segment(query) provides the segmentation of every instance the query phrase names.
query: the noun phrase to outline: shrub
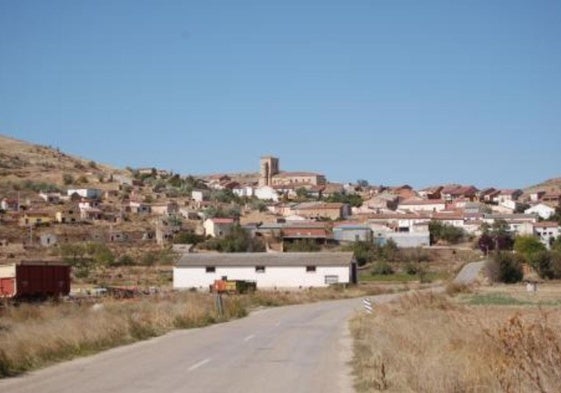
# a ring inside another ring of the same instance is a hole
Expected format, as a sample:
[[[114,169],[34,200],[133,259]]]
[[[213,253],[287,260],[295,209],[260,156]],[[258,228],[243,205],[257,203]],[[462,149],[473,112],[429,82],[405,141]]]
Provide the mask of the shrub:
[[[372,274],[375,275],[389,275],[394,273],[394,271],[390,264],[384,261],[380,261],[375,263],[372,270]]]
[[[516,252],[521,254],[528,258],[530,258],[532,254],[545,251],[546,247],[541,242],[538,237],[531,235],[529,236],[517,236],[514,243],[514,249]]]
[[[499,252],[486,262],[486,270],[491,280],[495,282],[514,283],[521,281],[523,277],[522,265],[517,257],[513,253]]]
[[[70,174],[65,174],[67,173],[63,174],[63,181],[64,185],[70,185],[74,183],[74,177]]]
[[[286,252],[316,252],[321,250],[321,246],[314,241],[309,239],[301,239],[303,240],[298,240],[289,243],[285,243],[284,248]]]

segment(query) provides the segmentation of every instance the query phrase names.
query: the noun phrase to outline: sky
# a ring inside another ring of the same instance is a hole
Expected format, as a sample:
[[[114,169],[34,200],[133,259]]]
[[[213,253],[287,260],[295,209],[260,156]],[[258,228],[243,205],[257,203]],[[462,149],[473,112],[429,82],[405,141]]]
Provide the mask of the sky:
[[[0,0],[0,134],[55,147],[68,153],[120,167],[156,167],[187,175],[258,171],[260,155],[279,156],[281,170],[321,172],[334,182],[352,182],[363,178],[372,184],[426,186],[447,183],[473,184],[477,186],[524,187],[561,175],[561,2],[557,0],[350,0],[216,1],[76,0],[58,1]]]

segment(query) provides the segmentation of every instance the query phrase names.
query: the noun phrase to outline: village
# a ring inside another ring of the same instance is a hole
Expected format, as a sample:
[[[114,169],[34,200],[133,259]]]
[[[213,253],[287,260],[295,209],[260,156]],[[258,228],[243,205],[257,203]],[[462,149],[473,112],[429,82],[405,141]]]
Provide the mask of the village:
[[[147,280],[146,285],[171,285],[177,288],[206,288],[214,279],[226,276],[256,279],[255,270],[249,274],[215,270],[221,263],[230,264],[228,252],[259,252],[277,256],[271,264],[283,266],[283,254],[316,251],[323,255],[333,252],[354,251],[348,246],[357,243],[373,244],[380,247],[389,244],[400,249],[428,249],[444,246],[467,248],[486,254],[493,245],[484,248],[478,240],[493,227],[500,226],[513,236],[535,236],[547,249],[560,234],[559,215],[561,192],[554,187],[534,188],[529,190],[492,188],[478,189],[475,185],[445,184],[417,190],[408,185],[393,186],[371,185],[365,180],[348,183],[331,183],[321,173],[302,171],[281,171],[279,157],[265,156],[259,160],[259,173],[240,175],[184,176],[156,168],[144,168],[102,171],[94,161],[74,165],[79,171],[74,175],[64,174],[58,183],[39,183],[32,187],[18,186],[5,187],[0,206],[0,265],[10,265],[22,260],[63,260],[73,265],[77,282],[100,283],[89,273],[100,268],[115,268],[132,265],[151,266],[180,264],[189,267],[189,254],[215,253],[221,250],[223,262],[203,265],[207,274],[198,279],[180,279],[168,271],[154,281]],[[309,279],[311,271],[322,264],[321,259],[311,264],[303,253],[302,261],[296,262],[293,255],[285,255],[293,266],[300,266],[307,273],[294,280],[284,277],[265,279],[271,287],[309,287],[357,281],[356,273],[321,274],[321,279]],[[354,259],[351,252],[338,265],[348,268]],[[439,236],[434,228],[446,228],[448,236]],[[265,262],[256,261],[248,264],[259,266],[263,273]],[[144,283],[132,278],[128,285]],[[51,153],[57,156],[68,158],[61,152]],[[104,270],[106,278],[115,276]]]

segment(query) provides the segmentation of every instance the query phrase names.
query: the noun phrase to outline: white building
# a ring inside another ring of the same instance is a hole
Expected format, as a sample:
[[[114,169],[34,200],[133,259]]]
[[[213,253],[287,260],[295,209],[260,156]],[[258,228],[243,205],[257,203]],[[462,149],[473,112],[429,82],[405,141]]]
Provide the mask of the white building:
[[[279,196],[277,191],[273,188],[269,186],[262,186],[254,190],[254,194],[258,199],[263,200],[271,200],[275,202],[279,202]]]
[[[209,218],[204,221],[203,226],[205,231],[205,235],[215,237],[223,237],[229,234],[234,226],[235,222],[233,218]]]
[[[542,218],[546,220],[550,218],[555,212],[555,209],[545,204],[541,203],[539,203],[529,208],[524,211],[525,214],[536,214]]]
[[[551,222],[543,221],[545,222],[533,223],[533,233],[540,238],[540,241],[549,249],[551,242],[559,236],[560,236],[560,225],[556,222]]]
[[[420,200],[410,199],[399,203],[398,208],[400,210],[415,212],[438,212],[442,211],[446,209],[446,202],[443,200]]]
[[[314,287],[325,287],[331,284],[356,282],[356,266],[351,252],[311,252],[309,253],[224,253],[184,254],[177,263],[173,270],[173,289],[186,289],[195,288],[201,290],[209,290],[210,285],[217,279],[256,281],[257,289],[294,289]]]
[[[102,196],[102,190],[95,188],[85,188],[81,189],[68,189],[67,191],[67,195],[69,196],[73,196],[71,195],[76,194],[83,198],[96,199],[100,199]]]

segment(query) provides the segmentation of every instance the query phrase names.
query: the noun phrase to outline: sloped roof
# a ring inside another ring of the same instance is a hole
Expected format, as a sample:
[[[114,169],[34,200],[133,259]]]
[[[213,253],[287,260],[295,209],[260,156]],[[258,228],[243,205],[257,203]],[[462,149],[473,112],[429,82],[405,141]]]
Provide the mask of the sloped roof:
[[[349,266],[353,259],[353,252],[300,252],[298,253],[203,253],[199,254],[193,253],[187,253],[182,256],[176,264],[177,267],[204,267],[208,266],[223,267],[267,266],[286,266],[290,267],[314,265],[315,266]]]

